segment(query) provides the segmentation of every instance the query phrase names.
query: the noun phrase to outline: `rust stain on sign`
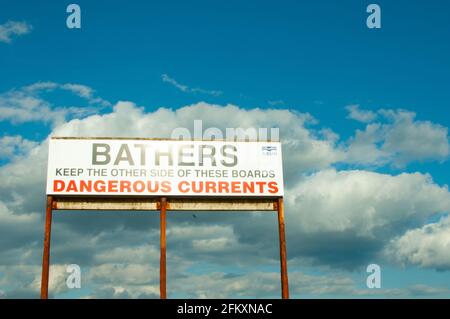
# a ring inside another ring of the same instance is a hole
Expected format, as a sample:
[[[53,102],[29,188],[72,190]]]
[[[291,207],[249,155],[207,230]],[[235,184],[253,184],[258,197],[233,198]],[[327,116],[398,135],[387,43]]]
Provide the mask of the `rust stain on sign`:
[[[173,211],[266,211],[273,211],[277,209],[277,199],[235,199],[237,198],[229,199],[213,198],[209,199],[187,198],[169,198],[167,201],[167,209]],[[53,204],[53,209],[58,210],[97,210],[114,211],[118,210],[141,211],[156,211],[160,209],[160,200],[157,198],[93,198],[86,197],[82,197],[55,197]]]

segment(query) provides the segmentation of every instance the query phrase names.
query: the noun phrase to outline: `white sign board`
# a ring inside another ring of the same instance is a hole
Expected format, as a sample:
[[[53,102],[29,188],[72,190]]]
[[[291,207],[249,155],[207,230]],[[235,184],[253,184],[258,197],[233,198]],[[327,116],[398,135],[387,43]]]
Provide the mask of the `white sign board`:
[[[47,195],[85,195],[156,196],[182,196],[197,197],[220,196],[256,197],[283,197],[282,151],[280,142],[192,141],[159,140],[139,139],[98,139],[52,138],[49,144]]]

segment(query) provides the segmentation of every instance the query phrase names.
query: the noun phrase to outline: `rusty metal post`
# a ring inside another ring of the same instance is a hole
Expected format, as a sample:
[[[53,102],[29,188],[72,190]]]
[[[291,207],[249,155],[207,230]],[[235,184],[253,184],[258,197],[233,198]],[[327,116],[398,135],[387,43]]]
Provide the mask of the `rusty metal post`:
[[[162,196],[160,203],[160,299],[166,299],[166,218],[167,198]]]
[[[283,198],[279,198],[277,204],[278,218],[279,234],[280,254],[281,276],[282,299],[289,299],[289,291],[288,280],[287,263],[286,246],[285,233],[284,210],[284,203]]]
[[[52,217],[53,201],[53,197],[49,195],[47,198],[46,210],[45,225],[44,245],[43,256],[42,270],[41,285],[41,299],[48,299],[49,270],[50,262],[50,251],[51,231]]]

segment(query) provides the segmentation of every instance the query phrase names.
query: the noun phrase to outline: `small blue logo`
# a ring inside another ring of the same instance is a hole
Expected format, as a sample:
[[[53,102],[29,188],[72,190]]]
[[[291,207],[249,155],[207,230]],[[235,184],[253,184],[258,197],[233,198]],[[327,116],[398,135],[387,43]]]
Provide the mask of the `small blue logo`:
[[[272,152],[277,150],[277,147],[275,146],[263,146],[262,149],[263,151],[268,152]]]
[[[263,146],[262,149],[262,154],[268,156],[273,156],[277,155],[277,147],[275,146]]]

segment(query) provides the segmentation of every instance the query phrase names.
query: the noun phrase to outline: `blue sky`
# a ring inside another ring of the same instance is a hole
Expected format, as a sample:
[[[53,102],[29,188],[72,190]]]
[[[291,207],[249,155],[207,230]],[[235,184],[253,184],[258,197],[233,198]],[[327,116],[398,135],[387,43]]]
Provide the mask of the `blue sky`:
[[[365,130],[366,123],[349,120],[346,106],[358,104],[361,109],[377,112],[381,109],[403,109],[416,113],[416,121],[428,121],[445,129],[450,126],[450,3],[446,1],[376,1],[382,9],[382,29],[372,30],[366,27],[366,7],[372,1],[236,1],[122,1],[114,0],[76,1],[82,12],[82,28],[78,30],[68,29],[66,23],[68,1],[3,1],[0,5],[0,25],[10,21],[22,21],[32,26],[30,33],[12,38],[11,43],[0,43],[0,94],[40,82],[65,83],[78,83],[94,89],[95,94],[114,105],[119,101],[131,101],[150,113],[161,107],[176,109],[203,101],[209,104],[238,105],[242,110],[263,109],[282,109],[311,114],[319,123],[304,124],[314,129],[329,128],[339,135],[343,144],[353,137],[356,129]],[[424,160],[411,160],[405,165],[388,164],[365,167],[347,161],[333,164],[338,170],[359,169],[393,175],[418,172],[431,175],[435,184],[442,188],[449,183],[450,175],[447,156],[436,158],[432,156]],[[417,284],[450,288],[450,272],[414,265],[403,266],[385,262],[384,282],[386,288],[402,288]],[[0,119],[0,136],[19,136],[38,143],[42,142],[57,126],[41,121],[14,122]],[[65,90],[42,92],[42,98],[56,106],[89,106],[90,102]],[[364,289],[366,273],[357,265],[355,270],[343,272]],[[294,263],[290,270],[316,274],[314,264]],[[217,263],[212,267],[206,262],[198,266],[212,272],[223,270]],[[323,274],[332,278],[336,272],[333,265],[324,265]],[[95,114],[111,113],[111,105],[96,109]],[[9,165],[18,159],[11,157],[2,157],[0,164]],[[336,292],[326,296],[349,297],[352,293]],[[278,266],[269,262],[267,268],[275,272]],[[248,273],[253,270],[247,266],[236,272]],[[186,92],[175,86],[174,82],[188,87]],[[439,216],[429,216],[431,222],[439,220]],[[175,82],[163,81],[163,75]],[[311,293],[308,297],[321,296]]]

